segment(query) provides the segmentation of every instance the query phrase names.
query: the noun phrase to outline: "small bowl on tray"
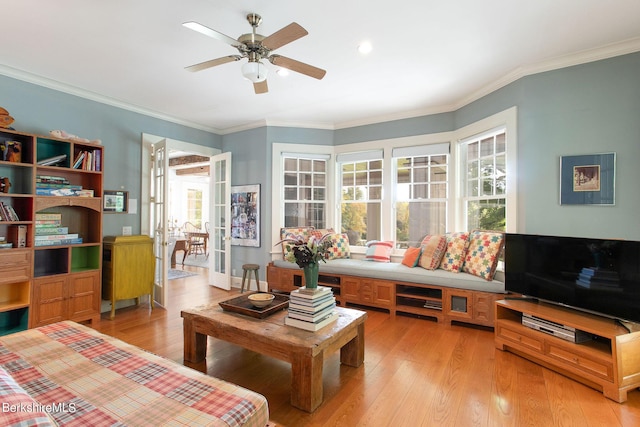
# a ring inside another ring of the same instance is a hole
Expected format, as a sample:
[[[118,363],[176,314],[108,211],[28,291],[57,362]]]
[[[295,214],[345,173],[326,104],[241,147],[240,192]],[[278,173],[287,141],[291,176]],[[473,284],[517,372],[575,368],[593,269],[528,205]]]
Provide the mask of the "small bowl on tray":
[[[267,293],[256,293],[248,296],[249,301],[257,308],[262,308],[267,306],[272,303],[275,297],[273,294]]]

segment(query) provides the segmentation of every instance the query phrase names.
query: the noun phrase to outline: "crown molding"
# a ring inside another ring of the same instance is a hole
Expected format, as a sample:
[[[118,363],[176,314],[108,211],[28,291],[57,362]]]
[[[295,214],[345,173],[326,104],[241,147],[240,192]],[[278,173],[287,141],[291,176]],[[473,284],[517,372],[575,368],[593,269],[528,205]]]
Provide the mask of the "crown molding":
[[[66,84],[64,83],[0,64],[0,74],[16,79],[85,99],[90,100],[143,115],[174,123],[180,125],[216,134],[220,134],[220,130],[215,128],[208,127],[201,124],[183,120],[178,118],[155,111],[147,109],[93,92]]]
[[[506,75],[449,105],[420,109],[416,109],[351,121],[332,123],[310,123],[279,121],[266,119],[221,129],[205,126],[201,124],[187,121],[155,111],[150,110],[86,90],[75,87],[21,70],[6,66],[0,64],[0,74],[23,81],[126,110],[180,125],[220,135],[225,135],[258,128],[270,126],[336,130],[381,123],[455,111],[477,100],[526,76],[596,61],[632,53],[640,51],[640,36],[596,48],[584,50],[576,53],[547,59],[539,62],[518,67]]]
[[[539,62],[519,67],[496,81],[482,88],[457,102],[454,107],[454,110],[461,108],[497,90],[526,76],[537,74],[615,57],[640,51],[640,37],[638,37],[614,43],[596,48],[585,50],[568,55],[550,58]]]

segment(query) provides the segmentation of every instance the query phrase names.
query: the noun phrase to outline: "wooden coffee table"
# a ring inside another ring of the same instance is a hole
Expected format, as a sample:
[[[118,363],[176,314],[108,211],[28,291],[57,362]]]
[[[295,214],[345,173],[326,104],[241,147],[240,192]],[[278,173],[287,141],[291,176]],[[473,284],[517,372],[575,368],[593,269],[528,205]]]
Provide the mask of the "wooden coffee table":
[[[311,332],[285,325],[284,321],[287,311],[283,310],[263,319],[255,318],[232,312],[224,311],[216,303],[182,311],[184,334],[184,361],[193,363],[202,362],[206,358],[207,336],[214,337],[243,347],[247,349],[291,363],[292,369],[291,402],[293,406],[311,413],[323,402],[323,362],[330,354],[339,349],[341,363],[358,368],[364,362],[364,324],[367,316],[366,312],[338,307],[339,319],[316,332]]]

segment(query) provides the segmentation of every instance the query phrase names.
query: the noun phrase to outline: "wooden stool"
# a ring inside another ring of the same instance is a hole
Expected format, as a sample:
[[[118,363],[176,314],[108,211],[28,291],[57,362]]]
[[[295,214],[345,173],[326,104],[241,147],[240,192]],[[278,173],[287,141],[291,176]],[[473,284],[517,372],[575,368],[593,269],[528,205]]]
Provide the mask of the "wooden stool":
[[[260,266],[257,264],[245,264],[242,266],[243,270],[243,275],[241,288],[241,292],[243,294],[245,285],[245,280],[248,276],[249,283],[248,281],[247,290],[250,290],[251,276],[251,271],[253,271],[255,275],[256,285],[257,290],[260,291],[259,284],[259,279],[258,274]]]

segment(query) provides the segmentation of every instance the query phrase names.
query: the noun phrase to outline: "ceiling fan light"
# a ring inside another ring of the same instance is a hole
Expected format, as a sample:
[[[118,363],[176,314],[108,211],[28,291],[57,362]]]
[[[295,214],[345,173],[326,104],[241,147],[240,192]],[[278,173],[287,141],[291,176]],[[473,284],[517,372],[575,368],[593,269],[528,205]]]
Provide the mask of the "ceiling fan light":
[[[247,62],[242,66],[242,70],[243,76],[254,83],[257,83],[265,81],[267,77],[267,69],[265,65],[260,62]]]

